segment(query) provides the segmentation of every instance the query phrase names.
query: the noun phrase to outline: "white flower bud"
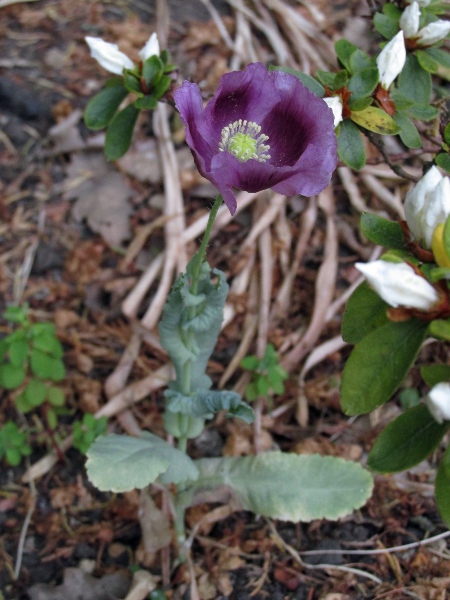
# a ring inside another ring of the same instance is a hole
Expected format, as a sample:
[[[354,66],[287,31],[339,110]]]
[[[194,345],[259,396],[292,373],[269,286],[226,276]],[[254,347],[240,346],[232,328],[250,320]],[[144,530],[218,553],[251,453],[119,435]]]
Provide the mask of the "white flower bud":
[[[132,69],[134,66],[133,62],[123,53],[119,50],[117,45],[106,42],[103,39],[94,37],[86,37],[85,39],[90,48],[92,57],[106,70],[115,74],[121,75],[124,68],[128,69]]]
[[[418,42],[420,46],[430,46],[444,39],[450,32],[450,21],[439,20],[429,24],[423,28],[418,32]]]
[[[395,78],[399,75],[402,70],[406,60],[406,51],[404,41],[404,35],[402,30],[400,30],[383,49],[376,60],[380,76],[380,83],[386,90],[390,87]]]
[[[405,38],[412,38],[416,36],[419,30],[420,10],[418,2],[415,0],[412,4],[406,7],[400,19],[399,24],[401,30],[403,30]]]
[[[369,283],[384,301],[391,306],[395,308],[400,306],[412,308],[424,311],[428,310],[436,303],[439,298],[438,293],[428,281],[422,277],[416,274],[413,268],[405,263],[393,263],[382,260],[378,260],[370,263],[356,263],[355,266],[367,279]]]
[[[425,402],[433,418],[439,423],[441,423],[445,420],[450,420],[450,383],[442,382],[435,385],[429,392],[425,398]]]
[[[343,108],[341,100],[338,96],[331,96],[333,97],[323,98],[323,99],[330,109],[332,110],[334,118],[334,128],[342,121],[342,112]]]
[[[428,6],[430,4],[431,0],[414,0],[412,1],[417,1],[417,3],[421,6]],[[406,3],[410,4],[411,2],[411,0],[406,0]]]
[[[434,231],[439,224],[445,222],[450,213],[450,181],[448,177],[443,177],[436,166],[433,166],[406,196],[405,203],[405,217],[409,228],[414,239],[420,244],[427,249],[431,248],[432,240]]]
[[[139,56],[143,62],[153,55],[155,55],[159,57],[160,53],[160,48],[158,39],[156,33],[152,33],[145,45],[139,52]]]

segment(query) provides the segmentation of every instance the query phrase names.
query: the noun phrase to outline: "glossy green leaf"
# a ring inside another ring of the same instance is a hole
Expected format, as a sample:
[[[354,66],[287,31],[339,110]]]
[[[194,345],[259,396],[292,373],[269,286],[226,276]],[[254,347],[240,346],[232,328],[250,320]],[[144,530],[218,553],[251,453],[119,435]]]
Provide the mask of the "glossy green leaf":
[[[356,344],[362,340],[365,336],[375,329],[388,322],[387,313],[388,306],[380,297],[377,293],[370,288],[367,282],[363,282],[353,293],[348,300],[342,321],[341,332],[343,338],[347,343]]]
[[[361,217],[361,229],[365,236],[371,241],[376,244],[392,249],[405,250],[405,240],[402,228],[399,223],[391,221],[372,213],[363,213]]]
[[[87,473],[90,480],[99,490],[104,491],[122,492],[131,490],[135,488],[142,489],[151,483],[155,482],[158,477],[165,483],[179,483],[197,479],[198,469],[187,455],[171,446],[161,438],[147,432],[143,432],[140,438],[113,434],[99,437],[91,446],[87,453],[88,459],[86,465]]]
[[[108,161],[116,160],[125,154],[130,147],[135,124],[140,111],[132,104],[118,112],[107,128],[105,144],[105,155]]]
[[[316,77],[317,79],[322,85],[330,87],[332,86],[335,79],[335,73],[332,73],[327,71],[317,70],[316,73]]]
[[[147,95],[137,99],[134,103],[134,106],[139,109],[144,110],[151,110],[155,109],[158,103],[158,102],[157,98],[153,95]]]
[[[338,155],[341,161],[351,168],[357,170],[361,169],[365,165],[366,157],[364,146],[359,129],[357,127],[353,122],[348,119],[346,119],[340,123],[337,129],[338,141]]]
[[[135,72],[125,71],[124,74],[123,82],[126,89],[129,92],[135,93],[142,96],[143,93],[141,89],[140,81],[137,73]]]
[[[431,47],[421,51],[427,54],[432,60],[446,68],[450,68],[450,55],[448,51],[438,48]]]
[[[425,404],[420,404],[404,412],[385,428],[376,441],[368,457],[368,466],[375,471],[382,473],[396,472],[408,469],[426,459],[437,447],[450,426],[448,422],[440,424],[435,421]]]
[[[422,378],[429,387],[434,387],[438,383],[445,381],[450,381],[450,365],[440,364],[434,364],[430,365],[422,366],[420,370],[421,376]]]
[[[433,58],[430,54],[428,54],[426,50],[422,50],[418,49],[420,50],[416,50],[415,54],[420,65],[424,70],[432,74],[438,73],[439,69],[439,65]]]
[[[374,106],[370,106],[362,111],[356,111],[351,114],[351,120],[358,125],[370,131],[383,135],[394,135],[400,132],[400,128],[394,120],[384,111]]]
[[[388,17],[389,18],[397,22],[398,22],[400,18],[402,15],[402,10],[397,7],[396,5],[389,3],[385,3],[382,9],[382,13]]]
[[[353,53],[358,50],[357,46],[351,43],[345,39],[341,37],[335,44],[335,51],[338,58],[343,67],[345,67],[349,72],[353,72],[350,66],[350,59]]]
[[[91,129],[97,130],[106,127],[113,117],[122,102],[128,93],[127,89],[123,86],[121,79],[113,79],[114,85],[110,85],[105,88],[90,100],[85,110],[84,117],[86,125]]]
[[[142,75],[148,87],[157,82],[163,71],[164,67],[162,60],[157,55],[151,55],[143,64],[142,71]]]
[[[429,334],[434,337],[441,340],[450,341],[450,320],[436,319],[431,322],[429,326]]]
[[[450,155],[446,152],[440,152],[435,158],[435,163],[443,169],[449,173],[450,173]]]
[[[359,111],[363,110],[369,106],[373,103],[373,98],[371,97],[365,97],[357,99],[353,100],[351,98],[348,104],[350,110]]]
[[[422,147],[422,141],[419,133],[416,127],[412,121],[402,112],[397,111],[393,117],[394,120],[401,129],[399,135],[402,141],[408,148],[416,149]]]
[[[412,318],[402,322],[387,322],[364,337],[354,348],[345,366],[342,377],[341,394],[341,400],[343,411],[348,415],[353,415],[367,413],[382,405],[392,396],[403,380],[414,361],[426,335],[427,323]]]
[[[390,96],[394,103],[397,111],[404,110],[414,106],[415,102],[410,98],[406,97],[393,87],[390,90]]]
[[[421,67],[417,59],[413,54],[408,53],[405,64],[398,78],[398,89],[401,94],[411,99],[420,104],[428,105],[430,101],[432,89],[431,80],[431,75]]]
[[[165,75],[163,75],[153,87],[152,90],[152,94],[157,98],[162,98],[162,96],[166,93],[170,86],[172,82],[171,78]]]
[[[377,12],[374,16],[373,22],[375,27],[380,34],[385,38],[389,40],[396,35],[399,30],[398,22],[391,18],[381,13]]]
[[[435,481],[435,497],[437,506],[442,518],[448,527],[450,527],[450,446],[448,446],[446,450],[442,461],[439,467]]]
[[[200,473],[199,478],[186,493],[181,495],[180,500],[186,507],[193,502],[196,492],[225,485],[230,489],[242,508],[267,517],[296,522],[323,518],[336,519],[363,505],[371,494],[373,483],[372,476],[358,464],[335,457],[325,457],[317,455],[300,455],[277,452],[267,452],[254,456],[202,459],[195,461]]]
[[[371,68],[377,68],[374,60],[367,54],[361,50],[357,49],[350,58],[350,71],[353,73],[358,73],[363,70]],[[378,75],[378,68],[377,73]]]
[[[415,103],[412,107],[408,109],[408,115],[412,118],[417,120],[430,121],[434,119],[438,116],[439,112],[436,108],[430,105],[425,104]]]
[[[352,92],[352,101],[363,97],[370,96],[373,92],[378,84],[379,76],[378,68],[371,67],[357,71],[350,79],[348,85],[348,90]]]
[[[337,90],[347,85],[348,78],[348,74],[346,70],[342,69],[336,73],[333,79],[332,86],[332,90]]]

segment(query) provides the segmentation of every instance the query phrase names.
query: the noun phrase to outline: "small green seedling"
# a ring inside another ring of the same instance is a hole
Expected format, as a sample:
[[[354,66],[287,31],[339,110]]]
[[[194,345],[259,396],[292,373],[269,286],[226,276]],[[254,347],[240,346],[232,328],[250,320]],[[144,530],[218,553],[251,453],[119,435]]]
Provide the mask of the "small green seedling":
[[[92,413],[85,413],[82,420],[74,423],[73,430],[73,446],[85,455],[89,448],[96,438],[106,433],[107,427],[107,418],[105,417],[96,418]]]
[[[284,381],[288,378],[288,374],[279,364],[279,357],[277,352],[272,344],[268,344],[265,351],[263,358],[261,359],[254,355],[250,355],[244,358],[241,363],[241,367],[252,372],[252,378],[245,391],[245,396],[248,401],[253,401],[262,396],[264,397],[273,394],[282,394],[284,391]]]
[[[11,466],[16,466],[20,464],[22,457],[29,456],[31,452],[31,448],[27,441],[27,434],[21,431],[13,421],[8,421],[0,429],[0,460],[5,457],[7,463]]]

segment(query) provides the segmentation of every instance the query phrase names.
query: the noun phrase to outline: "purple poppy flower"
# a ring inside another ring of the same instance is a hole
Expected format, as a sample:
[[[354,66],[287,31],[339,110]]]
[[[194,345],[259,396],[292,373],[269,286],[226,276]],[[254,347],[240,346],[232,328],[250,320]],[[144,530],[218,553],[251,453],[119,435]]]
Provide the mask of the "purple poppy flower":
[[[252,63],[243,71],[232,72],[224,75],[216,93],[204,109],[199,86],[186,81],[175,93],[176,106],[186,127],[186,139],[200,173],[217,187],[231,213],[236,211],[236,199],[233,188],[250,192],[254,192],[270,188],[279,193],[289,195],[301,194],[307,196],[316,195],[328,185],[337,162],[337,144],[334,128],[333,113],[323,100],[312,93],[295,76],[277,70],[270,72],[260,63]]]

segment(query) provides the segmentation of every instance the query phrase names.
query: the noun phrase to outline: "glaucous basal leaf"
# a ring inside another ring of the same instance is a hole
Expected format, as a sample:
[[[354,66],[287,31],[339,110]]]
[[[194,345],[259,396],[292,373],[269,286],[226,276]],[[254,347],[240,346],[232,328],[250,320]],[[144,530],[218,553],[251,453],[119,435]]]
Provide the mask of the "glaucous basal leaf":
[[[450,446],[448,446],[445,453],[442,461],[439,467],[435,482],[435,499],[440,513],[447,526],[450,527]]]
[[[386,402],[396,390],[408,372],[425,338],[428,324],[417,319],[412,318],[402,322],[388,322],[367,335],[356,345],[347,361],[342,375],[341,400],[343,411],[348,415],[352,415],[368,413]]]
[[[104,491],[122,492],[134,489],[141,489],[154,482],[159,477],[165,483],[178,483],[196,479],[198,475],[197,467],[189,457],[156,436],[144,431],[140,438],[123,435],[112,434],[99,437],[88,450],[86,468],[89,479],[99,490]]]
[[[372,213],[363,213],[361,217],[361,228],[365,236],[371,241],[376,244],[392,249],[405,250],[405,240],[402,228],[399,223],[388,220]]]
[[[367,282],[363,282],[353,293],[348,300],[342,321],[341,333],[344,340],[351,344],[356,344],[362,340],[365,336],[373,330],[388,322],[387,313],[388,306],[380,297],[377,293],[370,288]]]
[[[296,522],[323,518],[336,519],[345,515],[364,504],[371,494],[373,483],[372,476],[358,464],[335,457],[325,457],[318,455],[300,455],[277,452],[267,452],[255,456],[202,459],[195,461],[200,473],[198,481],[180,499],[190,505],[196,493],[224,485],[231,489],[242,508],[267,517]]]
[[[426,459],[437,447],[450,426],[450,422],[439,423],[433,418],[425,404],[421,404],[410,409],[398,417],[383,430],[373,446],[368,459],[368,466],[375,471],[383,473],[403,471],[410,468]]]
[[[221,271],[215,270],[211,271],[209,266],[205,263],[200,276],[197,296],[190,295],[189,274],[193,266],[195,258],[188,265],[187,274],[181,274],[172,288],[165,306],[162,318],[159,325],[159,333],[162,346],[166,349],[174,365],[177,376],[176,381],[172,388],[181,391],[180,382],[182,381],[184,365],[188,360],[192,361],[192,372],[191,389],[198,391],[210,388],[210,380],[205,374],[207,362],[216,344],[223,317],[223,309],[228,291],[225,275]],[[218,283],[212,283],[211,277],[215,277]],[[188,336],[191,350],[187,345]]]
[[[233,391],[221,390],[211,391],[213,390],[201,391],[195,393],[191,396],[185,396],[181,392],[169,389],[165,393],[167,410],[176,413],[180,413],[196,417],[202,417],[206,419],[211,419],[218,411],[223,410],[228,411],[229,415],[237,417],[248,423],[254,422],[254,414],[252,409],[247,403],[243,401],[240,395]]]

